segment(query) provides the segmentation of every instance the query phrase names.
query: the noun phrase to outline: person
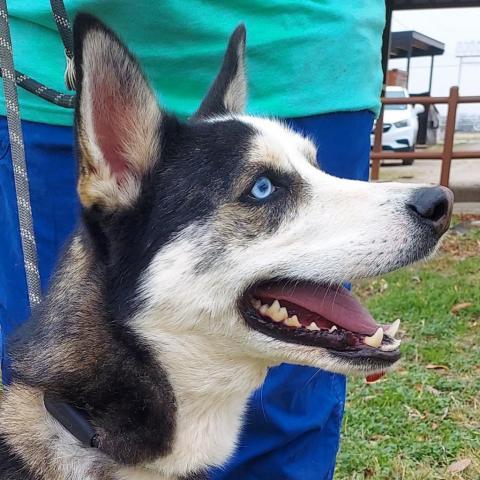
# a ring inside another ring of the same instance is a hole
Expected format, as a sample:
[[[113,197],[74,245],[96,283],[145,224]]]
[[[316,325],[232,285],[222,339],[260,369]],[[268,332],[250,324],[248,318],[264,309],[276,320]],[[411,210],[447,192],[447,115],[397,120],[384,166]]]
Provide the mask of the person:
[[[380,52],[385,13],[383,0],[325,0],[320,2],[276,0],[271,2],[233,0],[209,3],[202,0],[152,2],[141,4],[129,1],[90,2],[71,0],[67,5],[70,16],[83,9],[99,17],[119,33],[139,59],[163,106],[185,119],[194,112],[219,67],[228,36],[241,20],[247,25],[247,58],[249,74],[249,113],[281,117],[293,128],[311,137],[318,145],[318,160],[322,169],[339,177],[368,180],[370,135],[375,114],[378,110],[381,85]],[[264,385],[251,398],[237,452],[226,466],[210,471],[211,479],[243,479],[319,480],[333,477],[344,407],[346,382],[343,376],[298,366],[282,365],[271,370]],[[19,91],[20,104],[42,287],[46,291],[58,252],[73,229],[79,212],[75,191],[75,168],[72,132],[72,112],[49,103],[25,91]],[[2,116],[0,122],[0,317],[4,338],[29,315],[6,119]],[[63,92],[64,54],[48,2],[11,0],[9,9],[16,68],[52,88]],[[4,356],[4,378],[8,380],[8,364]],[[5,115],[4,101],[0,103],[0,115]]]

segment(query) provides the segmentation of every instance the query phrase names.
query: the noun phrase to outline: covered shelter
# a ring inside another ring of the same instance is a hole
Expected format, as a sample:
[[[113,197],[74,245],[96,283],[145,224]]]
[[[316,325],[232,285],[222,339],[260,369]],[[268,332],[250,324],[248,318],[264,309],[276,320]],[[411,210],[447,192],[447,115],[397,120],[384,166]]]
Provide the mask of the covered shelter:
[[[382,64],[384,75],[384,79],[386,79],[386,75],[391,43],[391,28],[392,14],[394,10],[404,10],[427,9],[449,8],[480,7],[480,0],[386,0],[386,23],[383,35],[382,58]],[[422,36],[428,39],[430,37]],[[397,59],[402,57],[393,57]],[[419,32],[411,32],[415,34]],[[402,33],[409,33],[407,32],[399,32]]]
[[[418,32],[414,31],[391,32],[390,41],[390,51],[389,58],[399,59],[403,58],[407,58],[407,65],[406,69],[407,77],[407,86],[410,70],[410,64],[411,58],[428,56],[431,58],[430,67],[428,95],[431,91],[433,69],[435,56],[444,54],[445,45],[441,42]]]
[[[412,57],[427,56],[431,57],[428,92],[421,93],[430,97],[435,56],[443,54],[445,45],[439,41],[415,31],[391,32],[392,14],[394,10],[406,10],[473,7],[480,7],[480,0],[386,0],[386,24],[383,34],[382,57],[382,65],[384,76],[384,86],[387,82],[388,62],[389,58],[407,58],[407,87],[410,68],[410,61]],[[438,113],[432,108],[427,108],[425,112],[419,116],[419,133],[418,138],[421,143],[428,143],[429,130],[436,129],[435,125],[438,123]]]

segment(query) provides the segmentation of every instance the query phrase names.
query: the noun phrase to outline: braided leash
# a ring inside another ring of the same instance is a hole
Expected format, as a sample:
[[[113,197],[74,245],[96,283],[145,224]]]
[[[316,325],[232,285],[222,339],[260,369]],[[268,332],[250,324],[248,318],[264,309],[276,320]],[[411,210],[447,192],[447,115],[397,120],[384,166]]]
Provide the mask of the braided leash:
[[[6,0],[0,0],[0,66],[2,74],[8,126],[11,148],[14,178],[17,200],[20,234],[23,252],[29,302],[31,307],[37,305],[40,301],[41,296],[40,279],[30,200],[28,176],[26,166],[24,146],[20,119],[16,86],[16,73],[14,68],[10,33]]]
[[[62,93],[47,87],[29,76],[18,71],[15,71],[15,80],[17,85],[22,88],[49,102],[65,108],[74,108],[75,102],[75,96]],[[69,72],[68,59],[67,63],[66,78]]]
[[[41,287],[29,189],[29,185],[19,107],[17,91],[17,85],[52,103],[67,108],[74,108],[75,96],[64,94],[49,88],[26,75],[15,70],[14,66],[13,55],[6,0],[0,0],[0,69],[3,80],[3,85],[10,142],[19,221],[20,234],[22,247],[29,302],[32,308],[41,301]],[[51,6],[56,24],[64,45],[67,62],[65,78],[68,89],[74,89],[75,79],[73,64],[73,38],[70,23],[62,0],[51,0]]]

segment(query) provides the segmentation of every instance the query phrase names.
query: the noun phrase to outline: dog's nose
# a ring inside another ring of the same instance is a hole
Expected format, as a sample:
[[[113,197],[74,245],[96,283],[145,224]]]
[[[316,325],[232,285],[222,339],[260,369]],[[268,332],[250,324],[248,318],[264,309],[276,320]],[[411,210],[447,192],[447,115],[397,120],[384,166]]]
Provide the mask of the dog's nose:
[[[438,234],[441,235],[449,228],[453,205],[453,194],[451,190],[442,186],[435,187],[426,187],[415,190],[406,206],[424,221],[430,223]]]

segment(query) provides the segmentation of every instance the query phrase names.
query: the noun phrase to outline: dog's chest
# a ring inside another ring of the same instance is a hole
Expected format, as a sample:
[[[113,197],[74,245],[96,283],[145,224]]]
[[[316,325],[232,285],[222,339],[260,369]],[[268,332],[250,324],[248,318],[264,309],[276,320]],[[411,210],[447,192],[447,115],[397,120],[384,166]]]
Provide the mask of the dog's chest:
[[[241,395],[236,398],[230,397],[222,401],[218,398],[205,397],[181,402],[178,411],[176,433],[172,453],[148,465],[150,469],[168,474],[185,474],[203,469],[207,466],[220,465],[224,463],[233,452],[240,429],[248,395]]]

